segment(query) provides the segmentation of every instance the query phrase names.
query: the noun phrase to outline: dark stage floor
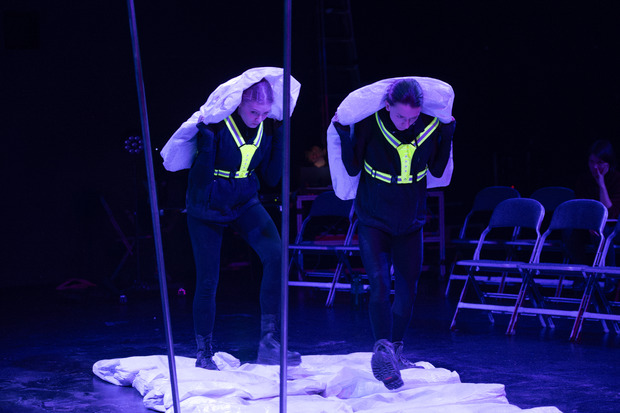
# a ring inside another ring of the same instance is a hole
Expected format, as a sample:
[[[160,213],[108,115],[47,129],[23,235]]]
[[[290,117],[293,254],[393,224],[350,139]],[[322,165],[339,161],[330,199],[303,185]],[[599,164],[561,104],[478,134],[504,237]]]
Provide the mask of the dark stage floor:
[[[100,380],[90,371],[97,360],[166,353],[160,296],[157,290],[129,292],[127,303],[121,304],[115,296],[95,287],[80,291],[57,291],[52,287],[48,289],[19,289],[2,291],[0,304],[2,309],[0,380],[0,412],[147,412],[137,391],[133,388],[119,387]],[[565,412],[602,413],[620,412],[619,337],[612,333],[604,335],[598,325],[589,324],[580,344],[573,344],[567,341],[570,324],[559,321],[555,331],[545,331],[532,319],[523,319],[514,337],[504,335],[507,319],[497,317],[496,326],[490,326],[483,315],[464,312],[456,332],[448,330],[455,298],[444,299],[444,285],[432,273],[424,273],[422,279],[413,323],[407,337],[406,354],[415,361],[421,360],[458,372],[463,383],[505,383],[508,401],[522,408],[553,405]],[[325,292],[291,288],[289,346],[304,354],[343,354],[372,351],[372,340],[365,306],[354,308],[348,293],[339,292],[334,308],[324,309]],[[222,281],[216,329],[216,349],[231,353],[243,362],[255,358],[259,327],[258,305],[255,298],[244,296],[240,291],[246,289],[243,284],[232,278]],[[170,295],[175,355],[195,357],[191,315],[191,291],[185,296],[176,296],[173,286]]]

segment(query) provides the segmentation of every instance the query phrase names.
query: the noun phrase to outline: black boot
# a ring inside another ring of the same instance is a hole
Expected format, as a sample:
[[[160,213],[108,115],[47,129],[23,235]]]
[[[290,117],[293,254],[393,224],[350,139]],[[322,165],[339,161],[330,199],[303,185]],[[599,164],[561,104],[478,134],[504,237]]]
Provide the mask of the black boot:
[[[277,332],[277,317],[274,315],[261,315],[261,338],[258,351],[257,364],[272,365],[280,365],[280,350],[281,346]],[[290,366],[296,366],[301,364],[301,356],[299,352],[287,351],[287,364]]]
[[[198,367],[210,370],[219,370],[217,366],[213,360],[212,339],[212,334],[208,334],[207,336],[196,335],[197,349],[197,354],[195,366]]]

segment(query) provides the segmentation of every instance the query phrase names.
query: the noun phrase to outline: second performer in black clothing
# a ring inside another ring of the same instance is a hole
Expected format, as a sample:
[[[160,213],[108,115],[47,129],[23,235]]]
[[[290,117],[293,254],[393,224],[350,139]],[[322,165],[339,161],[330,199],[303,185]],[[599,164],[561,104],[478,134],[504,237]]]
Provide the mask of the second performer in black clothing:
[[[455,121],[445,124],[435,118],[422,114],[423,92],[419,83],[411,78],[393,81],[386,92],[384,108],[354,125],[353,129],[340,124],[336,115],[333,121],[341,141],[342,159],[349,176],[361,175],[355,201],[355,210],[360,222],[358,231],[362,261],[369,278],[370,288],[369,313],[375,342],[371,364],[374,375],[390,390],[403,386],[400,369],[416,367],[402,356],[404,334],[410,322],[423,260],[422,228],[425,222],[427,192],[426,177],[429,172],[436,177],[441,176],[449,160]],[[394,301],[390,300],[392,266],[394,270]]]

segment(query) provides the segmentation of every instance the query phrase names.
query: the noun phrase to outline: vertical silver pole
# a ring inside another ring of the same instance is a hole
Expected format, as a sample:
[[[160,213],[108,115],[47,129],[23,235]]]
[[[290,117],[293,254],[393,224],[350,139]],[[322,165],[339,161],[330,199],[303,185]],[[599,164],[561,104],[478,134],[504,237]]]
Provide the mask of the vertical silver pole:
[[[326,131],[330,123],[329,102],[327,87],[327,69],[326,46],[326,30],[325,26],[326,14],[325,0],[319,0],[317,4],[317,12],[319,19],[319,59],[320,81],[321,115],[321,122],[322,129],[320,130]]]
[[[291,37],[291,0],[285,0],[284,9],[284,28],[283,101],[283,155],[282,194],[282,226],[281,299],[281,343],[280,366],[280,412],[286,413],[287,399],[287,360],[288,338],[288,258],[290,199],[290,95]]]
[[[148,181],[149,195],[156,252],[159,277],[159,282],[167,343],[170,380],[174,410],[177,413],[181,413],[178,393],[174,353],[167,293],[167,288],[162,243],[159,219],[159,213],[151,147],[144,84],[142,72],[134,4],[132,0],[128,0],[128,5],[135,72],[139,103]]]

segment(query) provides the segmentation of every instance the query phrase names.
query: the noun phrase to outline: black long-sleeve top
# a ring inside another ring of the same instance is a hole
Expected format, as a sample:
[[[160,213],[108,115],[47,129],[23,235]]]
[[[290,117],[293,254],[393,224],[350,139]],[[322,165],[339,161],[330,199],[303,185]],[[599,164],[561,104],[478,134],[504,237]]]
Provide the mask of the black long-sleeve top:
[[[186,200],[187,213],[192,216],[215,222],[231,222],[250,207],[260,202],[258,198],[259,180],[256,173],[259,172],[265,184],[275,186],[281,178],[282,166],[282,123],[269,118],[263,121],[263,136],[259,147],[253,155],[248,170],[253,172],[246,178],[225,178],[214,175],[215,169],[235,172],[239,170],[241,162],[241,153],[224,121],[214,124],[197,124],[199,130],[197,137],[198,153],[190,170]],[[246,143],[253,143],[259,128],[248,128],[235,110],[232,116]]]
[[[349,135],[349,128],[335,123],[341,141],[342,159],[349,175],[354,176],[362,171],[355,201],[356,214],[362,224],[378,228],[394,235],[404,234],[416,231],[424,225],[426,218],[426,177],[416,182],[416,175],[427,167],[432,175],[438,177],[442,175],[449,159],[452,138],[455,126],[455,121],[448,124],[440,124],[435,130],[414,152],[411,169],[414,182],[406,184],[386,183],[370,176],[364,169],[365,161],[375,170],[395,176],[401,173],[400,158],[396,149],[390,144],[379,130],[374,114],[353,125],[353,133]],[[423,113],[412,126],[403,132],[396,129],[386,109],[381,109],[378,114],[385,127],[402,143],[411,143],[426,127],[434,119]]]

